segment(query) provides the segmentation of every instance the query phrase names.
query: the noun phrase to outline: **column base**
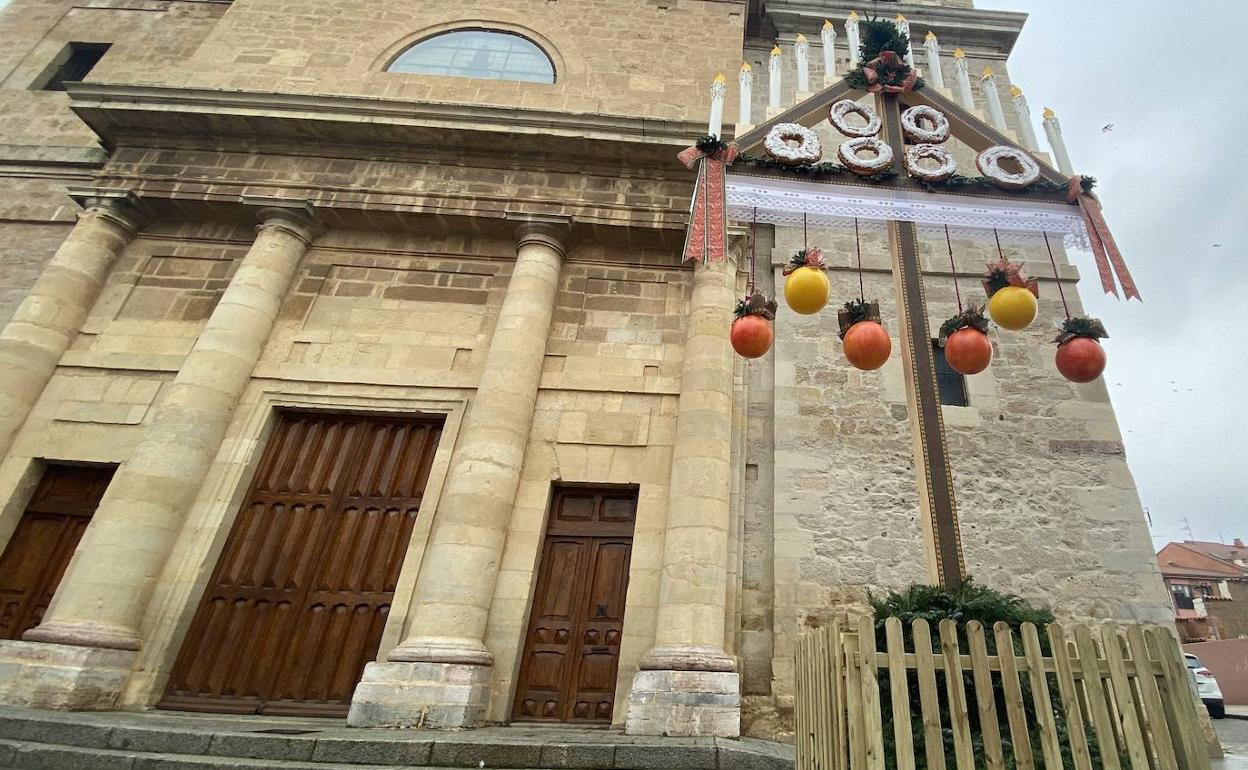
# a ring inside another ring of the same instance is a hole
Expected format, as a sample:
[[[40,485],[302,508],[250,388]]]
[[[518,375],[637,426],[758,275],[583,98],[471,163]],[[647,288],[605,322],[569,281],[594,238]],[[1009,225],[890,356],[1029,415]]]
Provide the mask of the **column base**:
[[[135,651],[24,641],[0,641],[0,705],[57,710],[111,710],[116,708],[122,691],[137,656]]]
[[[366,665],[360,682],[355,689],[347,720],[351,727],[451,729],[476,727],[484,723],[489,698],[491,666],[460,663],[420,662],[373,662]]]
[[[646,735],[692,737],[739,737],[741,708],[739,674],[729,671],[641,670],[635,675],[630,692],[625,732],[634,735]]]

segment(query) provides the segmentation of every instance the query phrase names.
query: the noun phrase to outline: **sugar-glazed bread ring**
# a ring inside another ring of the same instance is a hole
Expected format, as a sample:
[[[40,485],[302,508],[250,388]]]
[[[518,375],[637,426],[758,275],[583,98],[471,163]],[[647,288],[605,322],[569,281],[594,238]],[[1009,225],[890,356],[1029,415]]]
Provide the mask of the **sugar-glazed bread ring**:
[[[838,156],[844,165],[854,173],[860,175],[869,176],[891,169],[894,161],[893,151],[889,145],[875,137],[859,137],[842,142],[838,150]],[[862,157],[859,153],[864,151],[875,152],[875,157]]]
[[[788,165],[803,165],[816,163],[822,158],[822,149],[818,136],[810,129],[795,123],[782,123],[774,126],[768,133],[764,141],[764,148],[768,155],[781,163]],[[796,147],[789,145],[790,140],[800,143]]]
[[[922,105],[912,107],[904,111],[901,116],[901,122],[905,135],[914,142],[937,144],[947,141],[950,135],[950,123],[944,114],[929,106]],[[928,128],[923,125],[924,120],[931,122],[932,127]]]
[[[1004,145],[998,145],[986,149],[977,156],[976,165],[982,175],[990,180],[997,186],[1005,189],[1018,190],[1028,187],[1040,178],[1041,170],[1039,164],[1027,153],[1020,149]],[[1000,166],[1002,160],[1011,160],[1022,169],[1016,173],[1008,172]]]
[[[923,181],[932,182],[939,182],[950,178],[957,172],[956,158],[944,148],[935,144],[917,144],[908,146],[903,159],[905,167],[910,176]],[[926,168],[919,163],[924,160],[931,160],[937,163],[936,168]]]
[[[843,99],[833,104],[830,109],[829,116],[830,123],[843,135],[851,137],[866,137],[878,135],[882,127],[882,121],[872,108],[849,99]],[[858,114],[866,120],[866,126],[853,126],[849,124],[847,119],[850,114]]]

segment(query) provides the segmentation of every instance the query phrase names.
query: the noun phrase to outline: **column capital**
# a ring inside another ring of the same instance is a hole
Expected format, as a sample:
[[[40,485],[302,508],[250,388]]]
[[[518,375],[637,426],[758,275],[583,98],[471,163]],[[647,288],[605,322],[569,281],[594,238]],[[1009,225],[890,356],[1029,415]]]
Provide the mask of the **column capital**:
[[[536,243],[548,246],[557,252],[561,258],[565,256],[570,238],[570,220],[565,217],[532,217],[520,222],[516,229],[516,243],[518,249],[526,245]]]
[[[311,205],[304,201],[295,201],[279,199],[265,199],[245,198],[244,203],[261,207],[257,212],[257,232],[270,228],[282,230],[296,237],[309,246],[324,228],[317,219]]]
[[[102,217],[128,232],[132,238],[148,223],[149,218],[142,208],[140,198],[131,190],[99,188],[70,188],[67,193],[84,208],[79,215],[92,214]]]

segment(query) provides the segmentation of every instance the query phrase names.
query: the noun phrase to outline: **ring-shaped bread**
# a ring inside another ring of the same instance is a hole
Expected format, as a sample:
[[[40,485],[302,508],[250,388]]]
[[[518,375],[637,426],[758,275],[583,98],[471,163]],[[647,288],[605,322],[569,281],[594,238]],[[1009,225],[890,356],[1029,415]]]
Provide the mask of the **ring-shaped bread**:
[[[874,137],[860,137],[847,140],[838,147],[838,156],[843,164],[855,174],[866,176],[877,174],[892,169],[894,157],[891,147],[886,143]],[[864,151],[871,151],[875,152],[875,157],[862,157],[859,153]]]
[[[957,172],[956,158],[944,148],[935,144],[916,144],[907,147],[904,157],[904,166],[911,177],[928,182],[939,182],[950,178]],[[922,160],[931,160],[937,163],[936,168],[928,168],[921,165]]]
[[[768,133],[764,141],[764,148],[767,154],[779,162],[788,165],[803,165],[817,163],[822,157],[821,143],[814,131],[796,123],[782,123],[774,126]],[[795,148],[788,143],[792,140],[800,142]]]
[[[882,121],[872,108],[849,99],[844,99],[832,104],[829,113],[829,122],[843,135],[851,137],[866,137],[878,135],[882,127]],[[847,119],[850,114],[859,114],[866,122],[866,126],[854,126],[849,124]]]
[[[1018,190],[1026,188],[1038,180],[1041,174],[1040,166],[1028,153],[1018,148],[1002,145],[998,145],[986,149],[977,156],[976,165],[982,175],[990,180],[997,186],[1005,189]],[[1022,170],[1017,173],[1010,173],[1000,166],[1001,160],[1012,159]]]
[[[901,116],[902,129],[906,135],[912,142],[938,144],[947,141],[950,135],[950,124],[946,116],[934,108],[924,105],[918,105],[904,111]],[[931,128],[925,127],[922,122],[925,118],[933,124]]]

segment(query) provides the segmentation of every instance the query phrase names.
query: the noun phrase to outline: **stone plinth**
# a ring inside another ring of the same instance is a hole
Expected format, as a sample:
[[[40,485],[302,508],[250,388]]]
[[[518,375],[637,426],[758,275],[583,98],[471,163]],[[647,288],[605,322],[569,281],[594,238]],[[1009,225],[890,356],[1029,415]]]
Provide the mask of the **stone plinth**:
[[[134,651],[67,645],[57,645],[16,641],[0,641],[0,702],[13,706],[60,710],[109,710],[115,708],[118,696],[137,655]]]
[[[348,724],[354,727],[376,727],[447,729],[483,723],[490,684],[490,666],[454,663],[407,662],[374,662],[368,664],[355,691],[348,716]]]
[[[740,733],[740,676],[733,672],[711,671],[643,670],[636,675],[630,692],[626,728],[626,733],[641,735],[737,737]]]

